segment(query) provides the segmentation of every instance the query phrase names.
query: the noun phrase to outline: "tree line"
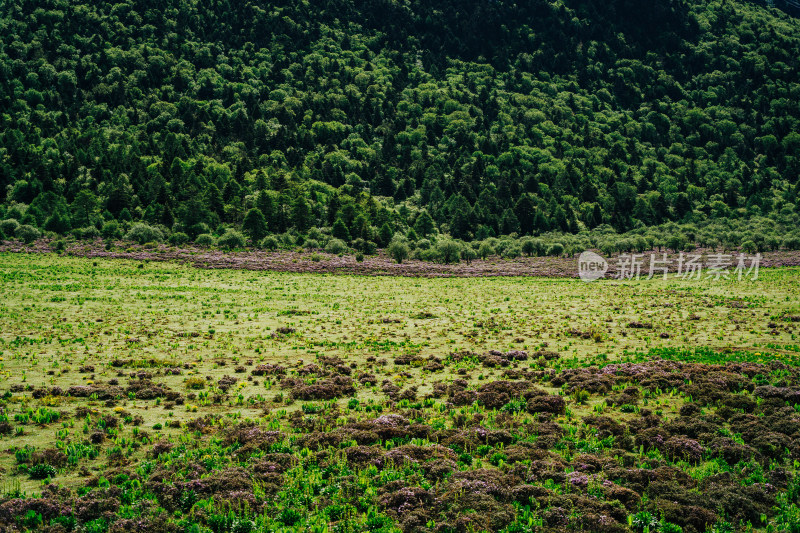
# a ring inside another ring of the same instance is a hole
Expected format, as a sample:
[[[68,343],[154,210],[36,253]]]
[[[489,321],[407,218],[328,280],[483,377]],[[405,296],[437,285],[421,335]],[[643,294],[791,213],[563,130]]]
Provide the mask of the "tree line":
[[[800,54],[800,25],[784,13],[749,3],[617,0],[600,4],[584,0],[465,2],[354,0],[320,2],[136,1],[97,4],[60,0],[33,2],[4,1],[0,51],[0,217],[41,232],[119,238],[143,224],[179,241],[240,230],[254,244],[289,231],[306,236],[312,227],[365,250],[388,246],[396,235],[414,240],[442,234],[466,242],[515,236],[601,234],[609,227],[619,234],[672,224],[703,224],[712,220],[772,219],[789,228],[797,227],[800,162],[800,88],[797,65]]]

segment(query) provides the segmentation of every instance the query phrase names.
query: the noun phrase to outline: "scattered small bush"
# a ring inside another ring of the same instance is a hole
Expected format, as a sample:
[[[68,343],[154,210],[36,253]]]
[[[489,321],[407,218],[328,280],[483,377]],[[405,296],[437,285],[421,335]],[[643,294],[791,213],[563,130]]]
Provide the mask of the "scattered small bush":
[[[460,260],[462,246],[454,240],[443,239],[437,243],[436,248],[440,259],[444,264],[458,263]]]
[[[325,247],[325,252],[337,255],[345,253],[348,249],[347,245],[341,240],[336,238],[332,238]]]
[[[399,264],[408,258],[409,252],[408,246],[403,242],[395,240],[390,243],[387,249],[387,253]]]
[[[215,240],[212,234],[206,233],[198,235],[195,239],[194,243],[198,246],[205,247],[210,247],[215,244]]]
[[[240,232],[229,229],[218,239],[217,244],[222,248],[230,250],[235,249],[244,248],[246,244],[246,237]]]
[[[122,231],[119,222],[115,220],[111,220],[104,223],[100,232],[103,238],[108,239],[119,239],[122,235]]]
[[[741,244],[741,249],[743,253],[752,254],[756,253],[759,249],[757,245],[754,241],[750,240],[746,240]]]
[[[132,241],[142,244],[150,242],[162,242],[164,239],[164,234],[160,229],[144,223],[135,223],[125,236],[126,239]]]
[[[169,243],[175,246],[185,245],[190,240],[189,236],[185,233],[181,232],[174,232],[169,238]]]
[[[264,238],[260,243],[260,247],[264,249],[271,250],[276,250],[279,246],[279,242],[275,237],[270,235]]]
[[[74,229],[72,233],[77,239],[86,240],[93,240],[99,238],[101,235],[101,231],[94,226],[86,226],[86,227]]]
[[[547,255],[549,256],[558,257],[564,254],[565,249],[563,244],[557,242],[550,245],[547,249]]]
[[[495,250],[492,246],[485,242],[483,242],[480,246],[477,253],[480,258],[485,260],[488,257],[495,254]]]
[[[15,235],[17,229],[20,225],[16,219],[7,219],[0,222],[0,229],[5,235],[10,236]]]
[[[38,239],[41,235],[40,231],[36,228],[30,225],[25,224],[17,227],[15,233],[16,238],[27,244],[29,244]]]

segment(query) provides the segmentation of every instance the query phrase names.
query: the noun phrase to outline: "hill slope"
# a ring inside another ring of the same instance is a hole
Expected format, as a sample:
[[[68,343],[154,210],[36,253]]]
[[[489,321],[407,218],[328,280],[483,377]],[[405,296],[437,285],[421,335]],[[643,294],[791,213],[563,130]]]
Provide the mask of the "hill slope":
[[[506,234],[535,235],[550,231],[574,233],[608,224],[619,231],[674,222],[765,217],[796,228],[800,165],[800,23],[777,10],[736,2],[536,0],[530,2],[342,0],[323,2],[132,1],[114,4],[58,0],[33,2],[3,1],[0,53],[0,194],[5,200],[2,216],[59,233],[121,221],[106,228],[109,237],[137,220],[194,236],[243,226],[256,241],[267,233],[333,226],[335,236],[386,244],[396,231],[446,232],[465,241]]]

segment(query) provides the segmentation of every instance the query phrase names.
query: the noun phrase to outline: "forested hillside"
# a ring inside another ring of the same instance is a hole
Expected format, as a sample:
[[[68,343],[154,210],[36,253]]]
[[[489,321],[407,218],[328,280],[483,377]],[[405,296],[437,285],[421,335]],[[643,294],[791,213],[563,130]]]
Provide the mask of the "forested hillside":
[[[413,240],[445,234],[468,242],[504,235],[601,234],[636,232],[682,233],[692,242],[712,220],[718,241],[741,240],[748,227],[766,228],[780,236],[800,226],[797,205],[800,188],[800,21],[776,9],[739,1],[533,0],[524,2],[461,0],[203,1],[157,0],[118,2],[0,0],[0,221],[0,233],[32,238],[42,232],[113,238],[137,228],[131,238],[187,240],[201,236],[208,243],[227,229],[241,230],[256,244],[272,233],[271,244],[302,244],[310,229],[316,241],[332,235],[367,252],[401,234]],[[764,229],[750,237],[764,240]]]

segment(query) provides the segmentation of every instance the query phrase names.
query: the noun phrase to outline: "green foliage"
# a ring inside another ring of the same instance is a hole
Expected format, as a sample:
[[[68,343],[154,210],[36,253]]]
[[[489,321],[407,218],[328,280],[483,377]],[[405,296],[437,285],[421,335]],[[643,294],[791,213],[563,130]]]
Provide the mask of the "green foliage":
[[[506,259],[513,259],[518,258],[521,254],[521,248],[515,243],[511,244],[511,245],[504,247],[502,251],[501,256]]]
[[[800,250],[800,236],[788,236],[783,240],[782,245],[786,250]]]
[[[169,238],[169,243],[173,245],[179,246],[187,243],[190,239],[188,235],[182,232],[174,232]]]
[[[94,226],[86,226],[88,227],[78,228],[72,231],[75,237],[82,240],[93,240],[98,238],[101,236],[101,232]]]
[[[342,240],[335,238],[329,240],[325,247],[325,252],[338,255],[345,253],[348,249],[347,245]]]
[[[255,243],[261,240],[267,235],[267,226],[265,218],[262,212],[258,209],[253,208],[249,210],[245,216],[243,223],[243,229],[251,238]]]
[[[214,245],[216,241],[213,235],[205,233],[199,235],[195,238],[194,243],[199,246],[206,247],[210,247]]]
[[[150,242],[161,242],[164,238],[164,234],[160,229],[145,223],[135,223],[125,236],[126,239],[143,244]]]
[[[144,4],[78,3],[3,10],[0,55],[0,93],[7,116],[0,145],[0,188],[5,219],[65,236],[74,228],[101,228],[102,237],[113,240],[126,232],[136,242],[162,241],[171,230],[193,237],[230,226],[258,243],[268,234],[331,227],[332,236],[347,243],[357,239],[386,246],[399,231],[413,241],[442,233],[466,242],[504,235],[535,236],[551,242],[549,232],[573,235],[610,228],[619,233],[672,224],[673,240],[661,243],[678,251],[694,245],[694,236],[682,224],[767,219],[776,223],[756,249],[800,248],[781,234],[800,225],[798,72],[789,67],[800,54],[800,29],[794,20],[763,6],[740,2],[661,2],[652,9],[634,9],[624,2],[546,1],[367,3],[350,0],[307,8],[302,4],[281,1],[271,9],[232,8],[224,3],[198,3],[154,9]],[[141,236],[138,223],[161,229],[161,239]],[[522,241],[519,254],[543,255],[531,241]],[[0,229],[7,237],[15,236],[16,226],[3,220]],[[518,251],[506,247],[496,252],[512,258]],[[40,42],[45,34],[56,44]]]
[[[516,400],[512,400],[501,407],[500,411],[505,412],[512,413],[516,413],[525,411],[527,403],[526,399],[520,399]]]
[[[122,232],[121,227],[118,221],[114,220],[110,220],[103,225],[101,230],[101,234],[103,238],[110,239],[116,239],[122,237]]]
[[[244,235],[238,231],[229,229],[217,240],[218,246],[229,250],[243,248],[246,244],[246,239]]]
[[[525,255],[530,256],[540,256],[544,255],[547,251],[547,247],[541,239],[526,238],[522,240],[521,246],[521,250]]]
[[[387,246],[391,242],[394,235],[394,231],[388,222],[382,225],[379,231],[379,241],[381,245]]]
[[[60,213],[56,212],[47,219],[43,227],[47,231],[51,231],[59,234],[63,234],[67,233],[70,229],[70,225],[68,219],[62,217]]]
[[[260,247],[269,250],[276,250],[279,245],[278,239],[273,236],[268,236],[263,239],[260,243]]]
[[[40,480],[52,477],[56,475],[56,470],[53,466],[46,464],[37,464],[28,468],[28,474],[31,479],[35,479]]]
[[[482,242],[479,247],[477,253],[480,258],[485,260],[488,256],[494,255],[495,251],[493,247],[487,242]]]
[[[435,231],[435,224],[428,211],[422,211],[418,217],[417,217],[413,228],[416,234],[424,238],[428,236]]]
[[[351,241],[350,240],[350,233],[346,226],[341,218],[337,218],[333,226],[331,234],[337,239],[347,242]]]
[[[53,251],[59,253],[63,251],[66,247],[66,243],[64,239],[58,239],[51,242],[50,246]]]
[[[409,249],[406,243],[398,240],[395,240],[388,245],[387,252],[397,263],[401,263],[408,258],[409,254]]]
[[[666,241],[666,247],[674,251],[683,251],[688,243],[688,240],[686,236],[681,234],[672,234]]]
[[[443,239],[436,243],[436,250],[441,261],[446,264],[457,263],[460,261],[461,255],[462,245],[455,241],[447,239]]]
[[[563,255],[565,250],[564,245],[559,242],[556,242],[547,247],[547,252],[546,252],[548,256],[552,256],[557,257]]]
[[[40,527],[44,522],[42,514],[38,513],[34,510],[30,509],[22,516],[17,519],[18,523],[27,530],[34,530]],[[33,478],[36,479],[45,479],[43,478]]]
[[[41,234],[38,229],[28,224],[24,224],[17,227],[14,233],[17,239],[27,244],[32,242],[39,238]]]
[[[590,393],[583,389],[576,389],[571,395],[576,404],[585,404],[589,397]]]
[[[477,253],[475,249],[470,246],[464,246],[461,251],[461,259],[465,261],[469,264],[475,259],[477,258]]]

